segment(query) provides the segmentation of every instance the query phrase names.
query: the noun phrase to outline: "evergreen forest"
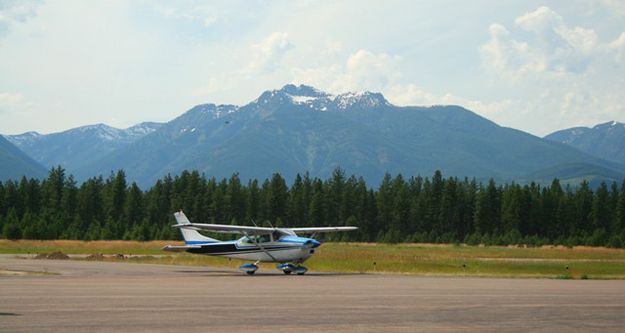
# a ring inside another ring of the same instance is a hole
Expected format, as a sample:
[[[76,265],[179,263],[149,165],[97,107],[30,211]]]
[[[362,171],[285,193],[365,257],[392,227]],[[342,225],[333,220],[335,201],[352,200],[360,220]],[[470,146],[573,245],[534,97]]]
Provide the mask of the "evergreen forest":
[[[208,178],[196,171],[185,171],[174,177],[168,175],[157,181],[150,189],[142,190],[134,183],[129,184],[123,169],[107,177],[93,177],[79,185],[62,167],[50,169],[47,178],[0,182],[0,236],[8,239],[149,240],[180,239],[178,230],[171,227],[175,222],[172,213],[182,209],[192,222],[287,227],[355,225],[359,231],[324,235],[326,241],[460,243],[494,245],[518,245],[538,246],[548,244],[571,246],[578,245],[623,247],[625,239],[625,183],[602,183],[593,190],[585,180],[575,187],[564,186],[556,179],[548,186],[515,183],[499,184],[492,180],[482,183],[467,178],[445,177],[438,170],[430,177],[409,177],[386,174],[377,188],[370,187],[361,177],[346,175],[342,169],[336,169],[329,179],[318,179],[305,174],[288,181],[277,173],[266,179],[243,182],[236,173],[227,179]]]

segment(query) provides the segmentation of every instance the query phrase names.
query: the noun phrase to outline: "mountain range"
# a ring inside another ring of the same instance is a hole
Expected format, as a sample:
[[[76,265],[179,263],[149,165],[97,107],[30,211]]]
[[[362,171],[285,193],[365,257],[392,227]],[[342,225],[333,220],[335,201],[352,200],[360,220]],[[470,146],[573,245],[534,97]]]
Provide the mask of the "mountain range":
[[[49,168],[54,166],[61,165],[71,172],[80,170],[104,157],[108,154],[125,147],[146,135],[160,128],[162,124],[158,123],[145,122],[126,129],[118,129],[102,124],[84,126],[57,133],[43,135],[36,132],[29,132],[18,135],[6,135],[7,139],[39,163]]]
[[[113,170],[124,169],[129,179],[145,187],[151,186],[155,180],[169,173],[174,175],[185,169],[195,169],[209,176],[228,177],[237,171],[243,179],[255,178],[264,179],[277,171],[290,181],[298,173],[310,172],[311,176],[328,177],[336,167],[341,167],[349,174],[361,175],[370,183],[379,182],[385,172],[406,175],[430,175],[439,168],[445,175],[483,179],[550,182],[554,177],[575,183],[584,178],[595,182],[603,180],[624,180],[625,161],[596,155],[593,149],[584,150],[554,134],[543,139],[518,130],[502,127],[460,106],[401,107],[392,105],[379,93],[365,92],[334,95],[303,85],[287,85],[280,89],[264,92],[255,100],[243,106],[206,104],[198,105],[166,124],[144,123],[125,130],[114,129],[103,124],[78,128],[59,133],[44,135],[31,132],[6,137],[13,143],[38,162],[48,167],[60,164],[80,180],[100,174],[106,176]]]
[[[614,121],[599,124],[591,128],[587,127],[577,127],[561,130],[545,136],[545,139],[566,144],[597,157],[625,165],[625,124]]]
[[[35,161],[6,139],[0,135],[0,181],[5,181],[9,179],[19,180],[24,174],[30,177],[41,178],[46,175],[46,169],[40,164]]]

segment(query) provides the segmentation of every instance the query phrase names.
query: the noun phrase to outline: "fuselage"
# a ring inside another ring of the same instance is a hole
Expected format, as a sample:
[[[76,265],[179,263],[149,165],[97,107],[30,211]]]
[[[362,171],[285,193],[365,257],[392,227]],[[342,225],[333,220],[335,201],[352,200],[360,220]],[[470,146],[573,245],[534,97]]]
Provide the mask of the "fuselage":
[[[200,248],[187,249],[187,252],[191,253],[225,257],[245,260],[265,262],[278,262],[283,263],[287,262],[302,263],[314,254],[316,247],[320,246],[319,242],[311,238],[292,236],[285,236],[275,239],[269,235],[265,237],[255,236],[246,236],[234,241],[214,242],[187,242],[188,245],[200,245]]]

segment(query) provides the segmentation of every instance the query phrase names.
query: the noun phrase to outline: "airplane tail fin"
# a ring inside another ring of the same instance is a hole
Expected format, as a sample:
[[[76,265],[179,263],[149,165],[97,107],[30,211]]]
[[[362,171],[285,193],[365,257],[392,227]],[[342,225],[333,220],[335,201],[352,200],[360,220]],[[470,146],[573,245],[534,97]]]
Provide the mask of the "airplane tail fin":
[[[179,228],[181,232],[186,244],[199,244],[204,243],[219,242],[219,240],[208,237],[201,234],[198,231],[185,228]],[[186,216],[182,211],[174,213],[174,216],[178,225],[190,224],[190,222]]]

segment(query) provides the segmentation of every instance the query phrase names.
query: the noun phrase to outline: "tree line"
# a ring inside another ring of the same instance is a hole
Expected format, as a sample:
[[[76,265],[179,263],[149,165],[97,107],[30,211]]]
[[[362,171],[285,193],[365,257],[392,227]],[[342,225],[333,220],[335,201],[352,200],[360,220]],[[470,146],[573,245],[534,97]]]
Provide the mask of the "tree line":
[[[120,170],[106,178],[95,176],[79,185],[62,167],[51,168],[47,178],[43,180],[23,178],[19,181],[0,182],[0,231],[5,239],[77,239],[84,240],[117,239],[136,240],[179,239],[172,213],[182,209],[191,221],[205,223],[287,226],[293,227],[354,225],[360,228],[355,232],[327,235],[327,240],[395,243],[400,242],[457,243],[496,245],[523,244],[536,246],[545,244],[623,247],[625,239],[625,184],[602,184],[593,190],[585,180],[575,187],[562,186],[556,178],[548,187],[533,183],[522,185],[514,182],[501,185],[492,180],[484,184],[473,179],[452,177],[444,178],[439,170],[431,177],[409,177],[385,175],[377,189],[369,187],[361,177],[347,176],[343,170],[337,168],[327,180],[298,174],[290,184],[278,173],[262,181],[254,179],[243,182],[236,173],[227,179],[208,178],[196,171],[185,171],[174,177],[167,175],[144,192],[134,183],[128,184],[124,171]]]

